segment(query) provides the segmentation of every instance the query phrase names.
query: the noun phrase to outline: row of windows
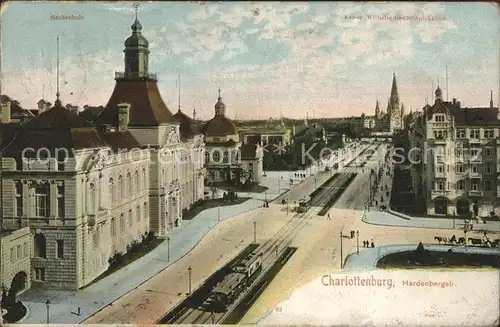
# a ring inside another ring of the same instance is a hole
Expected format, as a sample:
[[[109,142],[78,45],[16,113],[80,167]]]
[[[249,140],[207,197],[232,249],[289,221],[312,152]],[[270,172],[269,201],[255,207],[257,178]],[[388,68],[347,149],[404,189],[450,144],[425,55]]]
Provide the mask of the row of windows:
[[[467,130],[462,129],[460,130],[456,130],[456,131],[455,135],[457,139],[465,139],[469,138],[476,139],[480,139],[481,137],[481,130],[479,129],[471,129],[469,130],[469,134],[467,134]],[[493,129],[483,130],[483,138],[486,139],[493,139],[495,134]]]
[[[480,173],[484,173],[489,174],[493,173],[493,164],[490,162],[486,162],[483,166],[482,165],[483,169],[481,172],[481,166],[477,164],[474,164],[470,165],[470,173],[478,174]],[[436,173],[442,173],[449,172],[449,165],[440,164],[436,164]],[[455,167],[456,174],[457,173],[465,173],[467,170],[465,165],[463,164],[458,163]]]
[[[126,228],[124,227],[128,226],[129,228],[133,226],[134,222],[134,215],[137,223],[141,222],[143,218],[148,218],[148,205],[146,201],[142,206],[142,211],[141,206],[137,206],[135,210],[135,215],[132,209],[128,210],[127,216],[124,212],[120,215],[119,220],[120,233],[124,233]],[[117,234],[116,220],[114,216],[111,220],[111,233],[114,238]],[[93,242],[95,246],[99,246],[98,241]]]
[[[472,148],[457,147],[456,149],[455,147],[455,155],[458,156],[462,156],[467,154],[468,153],[472,156],[476,156],[483,155],[487,157],[492,157],[493,155],[493,149],[489,147],[484,149]]]
[[[445,191],[446,190],[450,190],[454,187],[453,186],[451,182],[441,181],[436,181],[435,184],[435,190]],[[494,186],[494,184],[492,180],[484,180],[483,185],[483,190],[486,191],[492,191]],[[456,190],[462,191],[466,190],[466,186],[467,184],[465,180],[460,180],[456,182],[455,187]],[[475,191],[480,191],[481,189],[480,190],[481,183],[478,181],[472,181],[468,184],[470,185],[470,190]]]
[[[27,242],[26,241],[23,245],[19,244],[16,248],[12,247],[10,250],[10,262],[14,263],[16,261],[24,258],[29,257],[29,246]]]
[[[51,213],[50,200],[51,191],[50,188],[50,184],[45,183],[43,184],[37,184],[33,187],[28,188],[28,193],[34,195],[34,203],[32,203],[34,210],[34,217],[49,217]],[[22,181],[15,181],[15,199],[14,203],[15,207],[14,212],[17,217],[21,217],[24,213],[24,190]],[[62,218],[65,216],[64,196],[64,185],[62,181],[58,181],[56,195],[57,210],[54,210],[53,215]],[[29,203],[28,205],[25,207],[29,207]]]

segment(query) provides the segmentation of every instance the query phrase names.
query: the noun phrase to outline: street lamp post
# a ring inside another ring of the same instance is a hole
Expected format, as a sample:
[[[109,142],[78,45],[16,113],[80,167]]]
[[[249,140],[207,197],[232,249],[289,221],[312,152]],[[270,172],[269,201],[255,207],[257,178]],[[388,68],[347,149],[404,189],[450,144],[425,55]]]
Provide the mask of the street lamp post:
[[[356,231],[356,236],[357,250],[357,254],[359,254],[359,231]]]
[[[191,279],[192,269],[190,265],[188,268],[188,294],[191,295]]]
[[[314,183],[315,187],[314,187],[316,190],[317,186],[317,179],[315,174],[314,176]]]
[[[167,260],[169,263],[170,259],[170,237],[167,237]]]
[[[49,299],[47,299],[46,304],[46,323],[49,324],[50,320],[50,307],[51,303]]]
[[[220,205],[218,205],[217,208],[217,221],[220,222]]]
[[[256,222],[254,219],[253,224],[253,231],[254,233],[253,232],[254,236],[254,243],[256,243]]]
[[[282,180],[278,179],[278,196],[281,192],[279,191],[281,190],[280,187],[280,181]]]
[[[289,213],[289,199],[286,199],[286,212],[288,216]]]
[[[343,268],[343,234],[341,230],[340,235],[340,266],[342,270]]]

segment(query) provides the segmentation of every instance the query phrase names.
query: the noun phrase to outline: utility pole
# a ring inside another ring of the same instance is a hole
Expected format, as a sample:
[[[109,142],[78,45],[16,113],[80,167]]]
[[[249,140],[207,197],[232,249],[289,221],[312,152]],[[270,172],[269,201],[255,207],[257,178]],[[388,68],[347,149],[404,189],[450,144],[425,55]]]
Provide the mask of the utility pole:
[[[253,224],[254,239],[254,243],[256,243],[256,222],[254,219]]]
[[[192,270],[191,266],[189,266],[188,271],[188,284],[189,282],[188,288],[189,286],[188,290],[188,294],[191,295],[191,276]]]
[[[359,231],[360,230],[356,231],[356,236],[357,250],[357,254],[359,254]]]
[[[170,259],[170,237],[167,237],[167,260],[169,263]]]
[[[341,230],[340,235],[340,266],[342,270],[343,268],[343,234]]]

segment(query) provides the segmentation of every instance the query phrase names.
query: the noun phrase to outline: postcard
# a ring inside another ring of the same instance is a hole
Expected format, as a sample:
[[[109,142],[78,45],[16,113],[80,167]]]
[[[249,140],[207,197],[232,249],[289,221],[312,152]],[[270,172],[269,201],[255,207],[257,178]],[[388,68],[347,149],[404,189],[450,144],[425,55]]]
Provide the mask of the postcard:
[[[10,1],[1,4],[0,115],[0,325],[135,325],[219,324],[365,326],[497,326],[500,322],[500,216],[499,7],[493,2],[162,2],[148,1],[34,2]]]

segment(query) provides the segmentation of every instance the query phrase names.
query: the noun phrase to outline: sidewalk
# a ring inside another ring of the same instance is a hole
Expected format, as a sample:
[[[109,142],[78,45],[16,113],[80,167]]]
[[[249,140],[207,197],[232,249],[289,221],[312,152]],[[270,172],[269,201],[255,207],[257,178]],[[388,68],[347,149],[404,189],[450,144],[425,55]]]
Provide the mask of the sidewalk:
[[[183,221],[182,227],[172,231],[170,235],[170,249],[165,241],[151,252],[114,273],[82,290],[74,291],[40,290],[30,289],[18,297],[28,309],[27,315],[20,323],[34,324],[45,323],[46,319],[46,302],[49,298],[51,302],[50,311],[50,323],[68,324],[79,323],[97,311],[119,298],[177,261],[193,249],[209,231],[217,225],[217,208],[211,208],[201,212],[191,220]],[[262,207],[262,201],[252,199],[237,205],[220,207],[220,222]],[[81,316],[74,314],[79,306],[81,310]],[[168,252],[170,252],[170,261],[167,261]]]
[[[387,255],[393,253],[415,250],[419,244],[394,244],[392,245],[388,245],[372,248],[359,248],[359,254],[354,253],[348,257],[348,258],[343,269],[347,271],[358,271],[375,270],[378,260]],[[451,248],[453,252],[482,254],[493,255],[500,255],[500,248],[486,248],[468,247],[448,245],[428,244],[423,244],[426,250],[445,252]]]
[[[407,216],[406,219],[390,213],[388,212],[371,209],[365,212],[362,219],[365,223],[384,226],[407,227],[421,228],[444,229],[456,229],[463,232],[464,224],[463,219],[430,218],[418,218]],[[500,221],[488,221],[484,224],[474,224],[472,232],[477,231],[486,231],[500,233]]]

